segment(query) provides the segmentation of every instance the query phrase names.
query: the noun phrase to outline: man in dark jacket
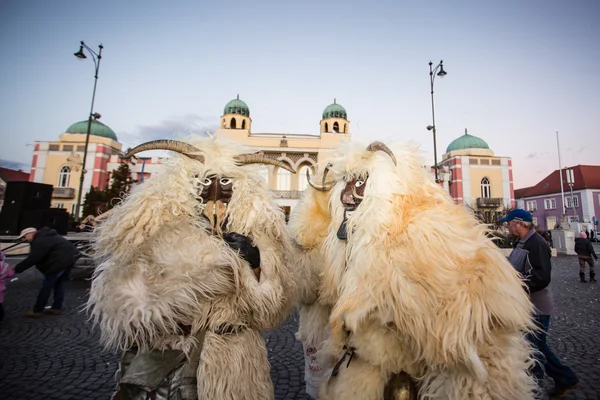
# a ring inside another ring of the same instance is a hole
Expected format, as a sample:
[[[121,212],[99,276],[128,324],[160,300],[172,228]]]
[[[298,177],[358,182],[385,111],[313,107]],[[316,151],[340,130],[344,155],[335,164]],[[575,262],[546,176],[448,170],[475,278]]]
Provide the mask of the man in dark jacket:
[[[19,238],[30,243],[30,251],[29,256],[15,267],[15,272],[20,273],[35,265],[45,276],[42,287],[39,292],[37,300],[32,310],[26,313],[26,317],[35,318],[42,316],[51,293],[54,291],[53,306],[45,312],[56,315],[61,313],[65,290],[65,284],[68,280],[72,268],[78,257],[78,252],[74,245],[52,229],[45,227],[38,231],[34,228],[27,228],[21,231]]]
[[[575,244],[574,251],[577,253],[579,262],[580,269],[579,273],[581,282],[584,283],[586,282],[585,275],[585,264],[588,263],[590,268],[590,282],[596,282],[595,277],[593,256],[597,261],[599,256],[597,256],[593,247],[592,243],[588,240],[586,232],[581,232],[580,237],[575,239]]]
[[[535,308],[534,322],[541,331],[528,335],[528,339],[534,348],[540,352],[535,354],[537,361],[533,368],[532,373],[539,383],[544,379],[544,367],[547,374],[554,379],[555,388],[549,393],[551,397],[561,397],[568,391],[576,387],[580,381],[569,367],[563,364],[554,354],[546,342],[546,338],[553,309],[553,297],[549,286],[551,279],[551,251],[547,243],[535,230],[532,224],[532,215],[527,211],[520,209],[515,209],[499,221],[507,223],[508,231],[519,239],[513,244],[513,250],[509,256],[509,260],[515,269],[523,276],[531,301]]]

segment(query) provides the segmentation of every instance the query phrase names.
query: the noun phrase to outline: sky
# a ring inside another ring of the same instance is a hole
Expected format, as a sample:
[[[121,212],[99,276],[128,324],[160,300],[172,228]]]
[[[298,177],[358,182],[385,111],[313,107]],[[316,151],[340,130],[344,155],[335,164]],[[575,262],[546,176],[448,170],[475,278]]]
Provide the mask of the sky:
[[[433,136],[425,127],[432,123],[428,61],[443,61],[447,76],[434,81],[438,160],[452,140],[467,132],[485,140],[496,155],[512,157],[515,189],[533,185],[558,168],[557,131],[559,135],[562,165],[600,164],[600,23],[600,2],[594,0],[426,1],[312,1],[161,1],[1,0],[0,5],[0,165],[30,169],[34,142],[55,140],[74,122],[88,119],[94,81],[93,59],[79,60],[73,56],[82,40],[97,52],[99,43],[103,46],[94,111],[102,115],[101,121],[112,128],[126,148],[155,138],[169,138],[178,133],[202,133],[217,127],[225,104],[238,95],[250,106],[253,133],[318,134],[322,110],[335,99],[347,109],[353,141],[413,141],[419,144],[428,163],[433,164]]]

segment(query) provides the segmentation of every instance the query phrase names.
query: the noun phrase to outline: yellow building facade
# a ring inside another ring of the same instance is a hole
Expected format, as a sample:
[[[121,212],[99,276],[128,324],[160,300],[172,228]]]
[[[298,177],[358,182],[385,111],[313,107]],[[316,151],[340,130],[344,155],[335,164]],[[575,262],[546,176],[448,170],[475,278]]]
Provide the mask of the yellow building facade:
[[[58,141],[36,141],[35,144],[29,181],[54,185],[51,206],[55,208],[65,208],[70,214],[74,213],[81,176],[88,122],[84,120],[71,125],[64,133],[60,135]],[[108,183],[111,171],[108,165],[111,155],[120,153],[122,149],[122,144],[118,142],[116,135],[109,127],[96,120],[92,120],[85,168],[87,172],[84,176],[82,202],[85,194],[93,187],[103,189]]]
[[[465,128],[465,134],[449,144],[440,164],[444,168],[450,172],[447,177],[447,190],[457,204],[464,204],[476,210],[483,210],[500,211],[505,207],[510,208],[515,206],[512,161],[510,157],[496,156],[483,139],[469,134]]]
[[[248,105],[238,97],[226,104],[223,114],[220,118],[220,127],[215,134],[219,137],[225,137],[244,145],[267,157],[284,162],[296,170],[297,174],[292,174],[287,170],[270,165],[263,167],[263,175],[270,189],[273,190],[279,204],[288,212],[292,209],[297,202],[301,193],[308,184],[306,177],[307,169],[312,175],[316,172],[318,164],[325,162],[333,151],[343,142],[351,140],[350,131],[350,123],[345,108],[335,101],[324,109],[320,122],[320,134],[255,133],[251,130],[252,122]]]

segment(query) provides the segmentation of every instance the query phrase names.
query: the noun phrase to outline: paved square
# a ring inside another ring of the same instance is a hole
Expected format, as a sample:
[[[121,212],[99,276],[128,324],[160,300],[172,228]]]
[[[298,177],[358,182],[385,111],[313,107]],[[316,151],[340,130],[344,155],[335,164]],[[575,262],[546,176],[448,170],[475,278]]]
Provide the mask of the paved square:
[[[19,276],[17,282],[8,282],[5,303],[6,318],[0,325],[0,399],[5,400],[32,400],[109,399],[114,387],[118,355],[104,352],[99,345],[98,331],[87,321],[83,309],[87,296],[89,282],[85,280],[85,271],[78,270],[68,285],[65,312],[59,316],[45,316],[39,319],[26,319],[23,315],[34,302],[41,279],[33,269]],[[557,355],[576,372],[581,381],[580,387],[567,395],[564,399],[600,399],[600,308],[599,304],[600,284],[579,283],[577,258],[573,256],[561,256],[553,260],[553,289],[556,305],[556,312],[552,319],[549,343]],[[276,330],[264,333],[268,348],[276,399],[309,399],[304,390],[304,362],[301,344],[294,338],[298,322],[295,314]]]

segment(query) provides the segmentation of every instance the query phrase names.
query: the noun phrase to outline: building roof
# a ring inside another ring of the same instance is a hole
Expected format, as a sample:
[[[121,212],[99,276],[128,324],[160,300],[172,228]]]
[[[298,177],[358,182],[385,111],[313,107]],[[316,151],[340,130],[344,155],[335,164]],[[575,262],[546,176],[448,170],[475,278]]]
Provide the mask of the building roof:
[[[225,106],[224,110],[224,114],[237,114],[249,117],[250,115],[250,111],[248,105],[243,101],[239,99],[239,93],[236,99],[229,101]]]
[[[14,170],[6,168],[0,168],[0,177],[4,182],[29,181],[30,174],[21,170]]]
[[[600,165],[576,165],[578,166],[564,168],[562,176],[563,180],[563,191],[570,191],[564,170],[570,168],[573,170],[574,180],[573,190],[592,189],[600,189]],[[535,185],[530,187],[515,190],[515,198],[521,198],[560,193],[560,184],[559,171],[555,170],[550,174]]]
[[[465,134],[454,140],[449,144],[446,150],[446,154],[452,151],[456,151],[460,150],[477,148],[482,149],[489,149],[489,145],[482,139],[476,136],[470,135],[467,133],[467,129],[465,129]]]
[[[323,119],[330,118],[340,118],[347,119],[347,113],[344,107],[338,104],[337,103],[335,98],[333,103],[326,107],[324,111],[323,112],[322,117]]]
[[[111,128],[106,125],[95,119],[92,119],[90,130],[90,134],[96,136],[108,138],[118,142],[117,137],[115,133]],[[67,127],[66,133],[79,134],[87,134],[88,124],[88,120],[83,120],[85,121],[80,121],[73,124],[68,128]]]

